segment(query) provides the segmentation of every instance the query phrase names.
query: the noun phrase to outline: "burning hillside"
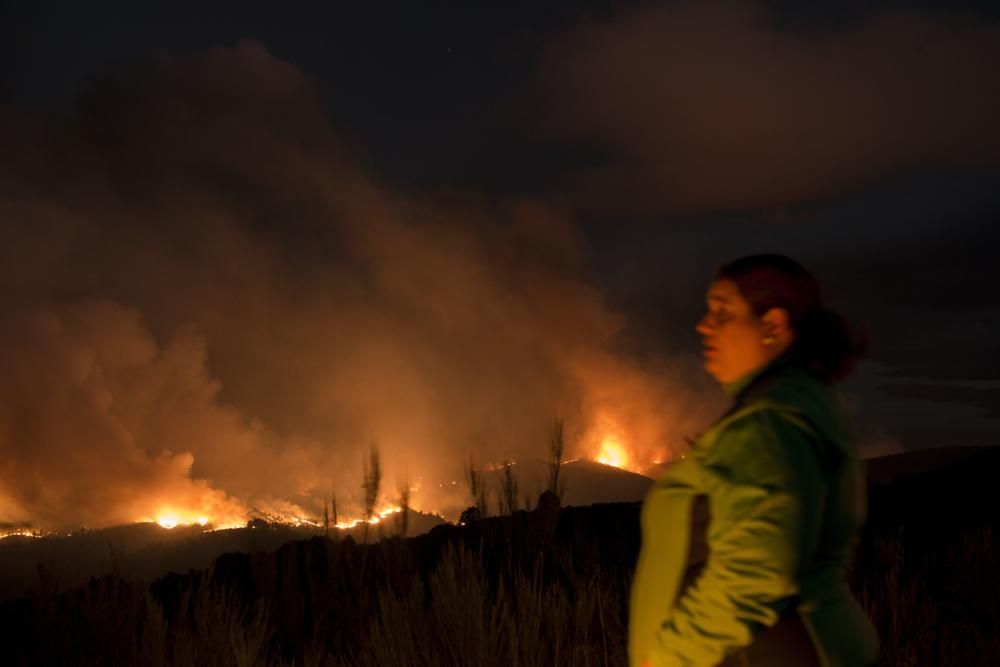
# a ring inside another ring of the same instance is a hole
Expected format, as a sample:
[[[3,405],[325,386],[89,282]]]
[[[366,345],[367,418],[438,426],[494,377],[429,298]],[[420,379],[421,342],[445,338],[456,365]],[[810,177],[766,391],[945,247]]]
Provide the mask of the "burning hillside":
[[[670,455],[710,409],[689,387],[684,365],[639,363],[614,346],[625,325],[588,280],[580,237],[562,212],[527,202],[403,198],[372,181],[344,152],[314,86],[303,74],[251,42],[237,47],[166,58],[95,81],[73,114],[31,121],[8,109],[0,133],[8,153],[0,169],[0,364],[0,521],[49,530],[131,523],[243,525],[256,515],[319,523],[333,494],[351,522],[364,514],[359,483],[363,453],[372,440],[383,450],[385,484],[380,502],[394,503],[396,480],[456,480],[469,451],[486,461],[538,456],[552,414],[567,418],[567,453],[630,468]],[[453,484],[413,484],[411,507],[455,517],[468,503],[465,490]]]

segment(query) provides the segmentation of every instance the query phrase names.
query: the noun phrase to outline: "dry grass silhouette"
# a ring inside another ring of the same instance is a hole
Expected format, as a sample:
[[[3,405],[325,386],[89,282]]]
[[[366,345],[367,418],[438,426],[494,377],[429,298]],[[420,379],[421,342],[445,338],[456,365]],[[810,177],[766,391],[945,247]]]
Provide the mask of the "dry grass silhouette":
[[[396,535],[374,544],[321,537],[288,543],[273,553],[225,554],[206,571],[167,575],[148,586],[115,573],[73,590],[60,591],[58,578],[44,561],[39,561],[37,587],[30,597],[0,603],[0,632],[5,664],[284,665],[415,667],[426,665],[567,665],[625,666],[629,585],[639,545],[638,503],[563,508],[553,519],[544,509],[479,520],[462,527],[445,525],[408,540]],[[848,583],[874,620],[882,639],[882,665],[993,665],[1000,656],[1000,609],[995,594],[1000,588],[1000,537],[992,527],[991,505],[984,500],[994,487],[973,483],[992,469],[980,460],[955,478],[971,496],[947,486],[950,505],[926,492],[927,479],[873,490],[873,515],[863,534]]]

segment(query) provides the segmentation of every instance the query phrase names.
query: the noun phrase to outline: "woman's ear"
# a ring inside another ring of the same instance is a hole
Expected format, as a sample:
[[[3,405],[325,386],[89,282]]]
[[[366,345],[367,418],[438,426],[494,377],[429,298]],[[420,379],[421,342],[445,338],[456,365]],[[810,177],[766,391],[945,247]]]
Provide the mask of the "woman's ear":
[[[785,343],[790,342],[794,335],[788,311],[784,308],[774,307],[765,312],[761,318],[762,324],[762,334],[764,338],[773,340],[778,343]]]

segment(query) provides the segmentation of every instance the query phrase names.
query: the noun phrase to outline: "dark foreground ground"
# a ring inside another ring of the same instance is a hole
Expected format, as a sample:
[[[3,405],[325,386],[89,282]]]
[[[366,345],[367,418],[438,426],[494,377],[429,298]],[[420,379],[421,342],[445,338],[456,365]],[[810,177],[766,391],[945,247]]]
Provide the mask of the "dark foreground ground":
[[[551,511],[520,512],[463,527],[439,526],[427,534],[405,540],[393,538],[374,545],[322,538],[291,542],[271,553],[231,553],[218,558],[209,570],[169,575],[147,585],[113,573],[81,588],[63,592],[40,565],[37,588],[27,597],[0,603],[0,635],[3,664],[198,665],[624,665],[628,586],[639,545],[638,504],[608,504]],[[942,467],[913,458],[881,461],[872,471],[869,519],[851,576],[852,587],[877,624],[883,641],[883,665],[1000,665],[1000,537],[994,530],[1000,499],[1000,448],[951,457]]]

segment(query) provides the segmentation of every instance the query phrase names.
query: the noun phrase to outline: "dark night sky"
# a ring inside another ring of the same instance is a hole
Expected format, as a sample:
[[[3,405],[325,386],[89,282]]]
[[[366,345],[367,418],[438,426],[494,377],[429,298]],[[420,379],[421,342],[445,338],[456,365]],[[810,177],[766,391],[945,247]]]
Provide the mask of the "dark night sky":
[[[454,202],[480,210],[527,198],[553,206],[570,219],[588,280],[626,323],[617,344],[636,358],[693,357],[697,344],[692,330],[707,279],[720,260],[756,251],[786,251],[817,271],[833,304],[870,332],[872,355],[845,388],[871,452],[945,445],[996,444],[1000,393],[1000,297],[995,257],[1000,239],[1000,12],[995,2],[898,2],[650,3],[646,2],[362,3],[300,3],[293,12],[274,3],[101,3],[3,2],[0,11],[0,102],[13,117],[34,119],[96,112],[109,88],[123,96],[153,63],[252,44],[294,69],[316,94],[339,150],[372,184],[415,201]],[[275,220],[258,223],[282,244],[302,243],[303,230]],[[470,215],[469,226],[490,224]]]

